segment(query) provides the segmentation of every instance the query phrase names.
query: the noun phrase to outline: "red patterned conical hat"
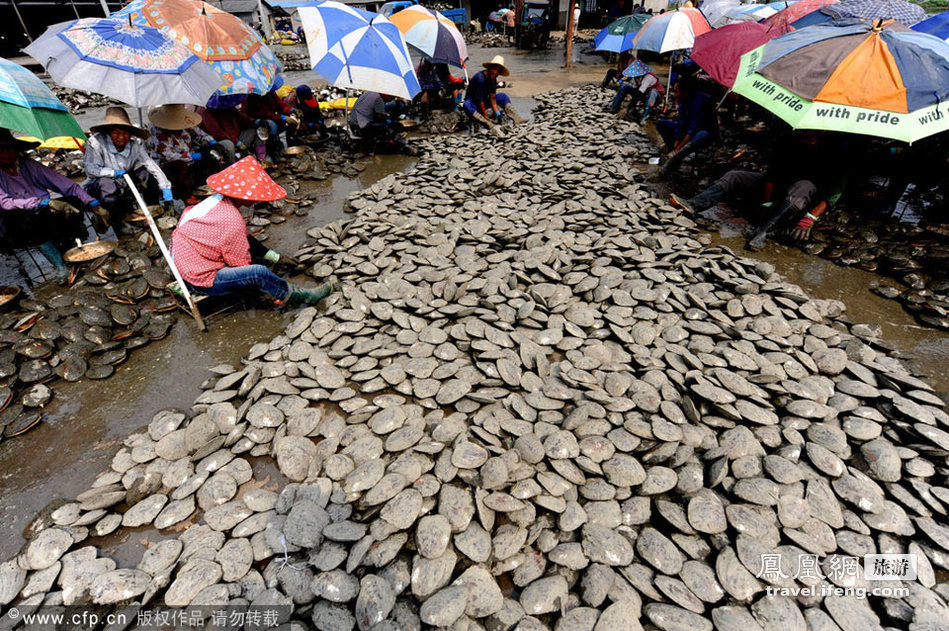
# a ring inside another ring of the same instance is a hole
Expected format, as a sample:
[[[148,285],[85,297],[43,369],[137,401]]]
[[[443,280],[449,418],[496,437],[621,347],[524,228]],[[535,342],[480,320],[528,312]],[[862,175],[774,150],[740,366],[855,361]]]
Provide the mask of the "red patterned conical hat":
[[[207,185],[217,192],[225,196],[238,199],[252,201],[275,201],[287,196],[286,190],[274,181],[261,166],[253,156],[247,156],[221,171],[207,178]]]

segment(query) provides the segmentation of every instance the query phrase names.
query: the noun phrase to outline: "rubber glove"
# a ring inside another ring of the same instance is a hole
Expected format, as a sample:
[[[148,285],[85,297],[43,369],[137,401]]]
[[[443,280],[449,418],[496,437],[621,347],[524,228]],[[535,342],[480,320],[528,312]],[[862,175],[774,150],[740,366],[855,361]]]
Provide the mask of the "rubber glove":
[[[286,115],[281,114],[280,117],[281,122],[287,121],[286,120]]]
[[[88,208],[92,209],[97,207],[101,204],[100,203],[97,199],[92,199],[92,201],[88,203]]]
[[[49,205],[50,199],[48,198],[44,198],[46,199],[41,199],[38,204],[38,207],[43,208],[48,207]]]
[[[217,144],[217,141],[214,139],[212,139],[208,141],[209,146],[213,146]]]
[[[122,176],[126,173],[126,170],[122,169],[117,169],[113,171],[113,178],[118,178]]]
[[[170,189],[163,189],[161,190],[162,196],[162,200],[166,202],[169,202],[173,200],[172,190]]]
[[[198,152],[194,152],[196,153],[191,153],[190,156],[191,161],[196,162],[200,161],[202,158],[202,153]]]

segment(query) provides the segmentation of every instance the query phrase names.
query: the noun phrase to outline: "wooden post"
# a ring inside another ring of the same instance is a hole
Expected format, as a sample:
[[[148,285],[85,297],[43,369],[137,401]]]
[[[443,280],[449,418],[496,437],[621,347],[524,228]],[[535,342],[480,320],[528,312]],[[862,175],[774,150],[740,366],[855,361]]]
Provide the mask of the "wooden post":
[[[569,68],[571,67],[572,57],[572,46],[574,23],[574,13],[577,0],[570,0],[568,14],[566,37],[566,59],[564,67]]]
[[[516,0],[515,5],[515,13],[514,42],[515,46],[519,46],[519,37],[518,37],[522,30],[521,24],[523,15],[524,0]]]

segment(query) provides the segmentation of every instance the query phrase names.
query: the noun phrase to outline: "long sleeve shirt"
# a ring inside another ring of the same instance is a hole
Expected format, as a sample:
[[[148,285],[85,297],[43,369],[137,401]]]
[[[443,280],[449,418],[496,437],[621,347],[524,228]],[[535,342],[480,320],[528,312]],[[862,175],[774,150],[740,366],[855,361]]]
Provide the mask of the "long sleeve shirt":
[[[237,146],[242,131],[253,126],[253,120],[235,107],[228,108],[199,108],[198,111],[202,116],[203,121],[200,127],[216,140],[229,140]]]
[[[168,130],[152,126],[146,144],[151,157],[159,163],[164,163],[178,161],[190,162],[192,153],[204,145],[209,144],[212,139],[210,135],[196,127],[183,130]]]
[[[485,102],[486,108],[490,103],[490,97],[496,93],[497,89],[497,83],[495,79],[488,79],[484,71],[480,71],[471,78],[468,85],[465,98],[477,105]]]
[[[247,227],[236,205],[226,197],[216,194],[185,210],[172,235],[172,254],[174,262],[184,280],[196,287],[212,287],[218,271],[226,267],[243,267],[251,264],[250,246],[247,235]]]
[[[688,136],[693,136],[701,130],[705,130],[713,136],[717,136],[718,129],[715,111],[715,105],[710,97],[702,92],[696,92],[692,99],[684,100],[679,103],[675,139],[680,140]]]
[[[92,202],[93,198],[87,194],[81,186],[64,176],[34,160],[21,156],[18,160],[18,176],[12,176],[0,169],[0,209],[9,210],[35,208],[42,199],[50,198],[50,190],[65,196],[77,197],[84,205]]]
[[[432,63],[426,64],[423,60],[416,69],[416,75],[422,90],[435,90],[443,87],[442,83]]]
[[[85,149],[84,166],[87,176],[93,179],[103,177],[114,177],[115,170],[123,170],[131,172],[139,167],[143,167],[157,180],[160,189],[171,189],[171,183],[153,159],[148,155],[145,144],[140,138],[132,137],[122,152],[117,150],[108,134],[98,132],[91,135],[87,141]]]
[[[285,103],[272,91],[264,95],[251,94],[242,106],[243,113],[251,119],[262,119],[273,120],[279,122],[282,116],[290,112]]]

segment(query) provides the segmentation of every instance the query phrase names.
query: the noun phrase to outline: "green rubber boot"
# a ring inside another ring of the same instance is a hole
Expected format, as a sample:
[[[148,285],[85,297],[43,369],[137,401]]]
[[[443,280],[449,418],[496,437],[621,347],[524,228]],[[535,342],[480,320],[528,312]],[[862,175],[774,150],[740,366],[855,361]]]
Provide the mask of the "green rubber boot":
[[[287,304],[301,304],[314,305],[331,294],[335,288],[331,284],[327,283],[319,286],[314,289],[305,288],[294,284],[289,284],[289,293],[283,302]]]
[[[48,241],[43,243],[39,247],[40,251],[56,269],[56,276],[57,282],[61,284],[65,283],[69,276],[69,269],[66,265],[59,250],[53,242]]]

